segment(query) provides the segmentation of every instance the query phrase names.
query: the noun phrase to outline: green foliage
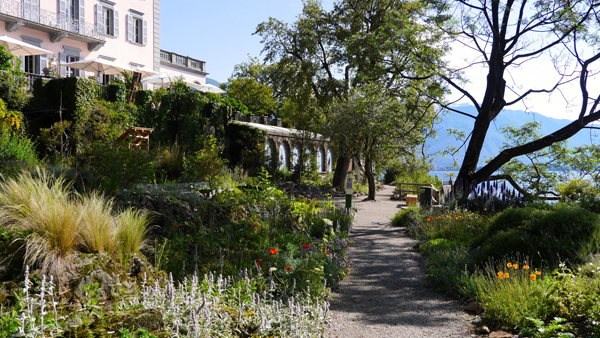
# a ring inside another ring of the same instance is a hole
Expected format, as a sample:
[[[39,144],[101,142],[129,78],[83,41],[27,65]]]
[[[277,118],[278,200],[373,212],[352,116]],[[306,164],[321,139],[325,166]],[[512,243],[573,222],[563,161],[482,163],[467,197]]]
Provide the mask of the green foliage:
[[[407,227],[414,226],[418,224],[420,220],[420,215],[419,210],[415,207],[411,207],[409,208],[400,210],[395,214],[391,220],[393,225],[399,227]]]
[[[13,62],[14,58],[14,57],[11,53],[7,52],[5,47],[1,45],[0,50],[0,71],[7,72],[11,72],[14,68]]]
[[[101,179],[101,188],[105,191],[110,193],[119,191],[122,189],[129,189],[136,183],[153,179],[154,171],[153,165],[155,158],[155,153],[141,150],[135,150],[129,149],[128,145],[122,142],[116,143],[108,142],[110,143],[94,142],[86,152],[81,155],[80,165],[87,169]]]
[[[240,123],[230,123],[227,127],[226,132],[229,139],[228,148],[224,151],[230,164],[234,166],[241,165],[245,170],[249,170],[251,175],[256,174],[257,170],[265,164],[265,148],[267,132],[263,130],[256,129]]]
[[[273,91],[271,87],[266,84],[260,83],[253,78],[230,78],[225,86],[226,96],[236,99],[244,104],[252,114],[260,116],[268,116],[272,115],[277,116],[277,113],[279,106],[273,95]]]
[[[39,163],[35,149],[35,144],[23,134],[13,134],[6,132],[0,132],[0,170],[3,175],[11,176],[17,174],[22,170],[29,170]]]
[[[215,178],[227,161],[221,158],[221,150],[217,143],[215,137],[209,136],[208,138],[199,140],[203,143],[203,149],[196,152],[189,157],[184,159],[184,164],[186,175],[203,181],[207,181],[213,186]]]
[[[0,71],[0,98],[6,103],[8,110],[22,110],[22,108],[26,106],[31,99],[31,95],[29,91],[26,87],[26,80],[24,76],[18,72],[11,71],[11,72]]]
[[[572,263],[581,263],[588,253],[594,252],[600,248],[598,220],[598,215],[577,207],[570,207],[561,205],[549,210],[536,210],[531,208],[517,209],[509,209],[498,215],[492,219],[486,235],[475,242],[481,246],[476,258],[477,262],[485,262],[490,258],[499,259],[505,256],[513,256],[519,253],[530,257],[531,262],[539,265],[543,263],[553,267],[557,266],[559,261],[568,261]]]
[[[106,100],[110,102],[121,103],[125,103],[127,99],[127,89],[124,83],[114,81],[106,86]]]

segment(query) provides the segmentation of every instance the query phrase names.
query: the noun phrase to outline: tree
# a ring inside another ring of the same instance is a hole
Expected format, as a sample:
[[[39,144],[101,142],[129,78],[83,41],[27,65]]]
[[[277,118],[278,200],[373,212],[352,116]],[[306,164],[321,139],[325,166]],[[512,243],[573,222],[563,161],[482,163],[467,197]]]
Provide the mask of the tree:
[[[478,60],[460,68],[484,66],[487,70],[485,91],[482,97],[477,98],[467,90],[460,76],[460,69],[454,69],[440,75],[446,82],[470,101],[477,108],[477,115],[473,116],[448,105],[447,110],[473,117],[474,122],[458,178],[475,184],[489,178],[496,179],[492,174],[513,159],[522,155],[530,154],[567,139],[600,118],[600,113],[597,109],[600,97],[590,95],[587,87],[588,81],[594,74],[593,65],[600,57],[597,53],[590,57],[583,56],[598,42],[594,26],[598,16],[598,2],[561,0],[550,1],[480,0],[458,0],[449,2],[449,10],[458,21],[452,30],[438,26],[457,37],[457,42],[479,54]],[[506,108],[523,101],[532,95],[558,92],[561,86],[572,81],[579,81],[581,97],[578,119],[547,135],[505,148],[482,168],[477,169],[482,148],[492,121]],[[557,80],[550,85],[539,83],[534,78],[532,83],[515,83],[510,74],[511,70],[526,66],[543,57],[549,57],[554,65],[547,71],[557,73]]]
[[[256,59],[251,58],[249,63],[244,63],[236,66],[232,75],[227,84],[223,84],[222,87],[226,92],[227,96],[238,100],[244,103],[248,110],[254,114],[260,116],[271,116],[269,115],[279,116],[279,104],[277,100],[273,95],[273,90],[265,80],[266,66],[262,64]]]
[[[344,147],[349,154],[360,161],[364,168],[369,187],[368,200],[374,200],[376,191],[374,171],[374,165],[385,163],[392,157],[410,154],[416,145],[424,143],[436,114],[427,96],[417,96],[398,98],[391,95],[376,84],[353,89],[348,98],[335,100],[328,108],[327,128],[332,147]]]
[[[422,70],[429,70],[432,64],[440,64],[445,50],[440,34],[434,34],[424,19],[429,7],[429,2],[416,1],[381,0],[372,2],[357,0],[342,0],[336,3],[333,11],[323,11],[319,1],[307,0],[302,13],[292,26],[273,18],[260,24],[255,33],[263,37],[265,61],[272,63],[271,82],[279,95],[292,100],[301,108],[310,100],[322,108],[334,101],[343,101],[355,86],[379,84],[379,88],[402,100],[409,97],[420,97],[424,93],[437,98],[443,93],[443,88],[438,83],[434,73],[422,74]],[[340,145],[333,185],[343,188],[352,150]],[[402,96],[412,91],[414,95]],[[326,109],[323,114],[328,118]]]

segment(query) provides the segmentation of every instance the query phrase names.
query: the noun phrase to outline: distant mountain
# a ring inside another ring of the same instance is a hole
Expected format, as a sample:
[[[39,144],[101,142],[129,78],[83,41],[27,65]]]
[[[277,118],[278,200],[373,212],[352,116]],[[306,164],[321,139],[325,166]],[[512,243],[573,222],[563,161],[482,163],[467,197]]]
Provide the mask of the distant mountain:
[[[522,126],[525,122],[537,121],[541,123],[541,127],[540,134],[547,135],[567,125],[571,121],[566,119],[554,119],[540,114],[528,113],[517,110],[504,110],[492,123],[483,146],[481,155],[479,165],[483,165],[486,158],[492,157],[497,155],[505,139],[501,132],[501,128],[508,126]],[[426,144],[428,153],[433,154],[440,152],[450,145],[458,147],[462,144],[452,137],[447,136],[447,130],[451,128],[461,130],[467,135],[471,132],[474,122],[472,118],[453,112],[451,112],[442,117],[442,122],[437,125],[438,134],[437,139],[429,139]],[[599,137],[595,137],[597,133],[589,129],[584,129],[569,139],[568,143],[570,147],[574,147],[585,144],[596,143],[600,141]],[[433,161],[435,166],[439,168],[452,166],[452,158],[448,157],[437,156]],[[461,105],[456,107],[461,111],[475,116],[477,112],[474,106],[466,105]],[[464,146],[456,157],[461,162],[466,148]]]
[[[220,86],[220,83],[219,82],[215,80],[210,78],[206,78],[206,84],[211,84],[218,87]]]

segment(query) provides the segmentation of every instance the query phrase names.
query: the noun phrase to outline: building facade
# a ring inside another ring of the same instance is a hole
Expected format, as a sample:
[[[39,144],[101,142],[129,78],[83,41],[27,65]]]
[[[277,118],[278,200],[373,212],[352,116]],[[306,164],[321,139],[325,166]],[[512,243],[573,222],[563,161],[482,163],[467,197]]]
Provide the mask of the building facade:
[[[70,76],[97,76],[85,72],[65,67],[60,65],[73,61],[100,58],[110,60],[120,65],[160,72],[165,71],[187,77],[193,77],[194,82],[205,85],[207,76],[205,62],[160,50],[160,0],[121,0],[117,1],[101,0],[0,0],[0,35],[5,35],[51,51],[52,55],[31,56],[23,57],[22,68],[26,73],[40,75],[52,68],[55,74],[63,77]],[[178,55],[167,63],[165,59],[172,55]]]

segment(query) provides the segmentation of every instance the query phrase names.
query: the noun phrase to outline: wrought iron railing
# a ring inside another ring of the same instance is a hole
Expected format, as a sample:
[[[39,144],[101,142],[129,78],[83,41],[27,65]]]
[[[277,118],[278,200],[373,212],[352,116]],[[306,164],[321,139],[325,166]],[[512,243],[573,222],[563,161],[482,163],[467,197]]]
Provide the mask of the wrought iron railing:
[[[33,22],[86,36],[101,40],[105,40],[104,30],[96,25],[91,23],[81,22],[77,19],[73,19],[67,16],[41,9],[37,6],[33,6],[20,2],[9,0],[2,0],[0,3],[0,13]]]
[[[181,55],[167,51],[161,50],[160,55],[160,60],[175,64],[202,71],[206,71],[206,65],[204,61],[202,61]]]

